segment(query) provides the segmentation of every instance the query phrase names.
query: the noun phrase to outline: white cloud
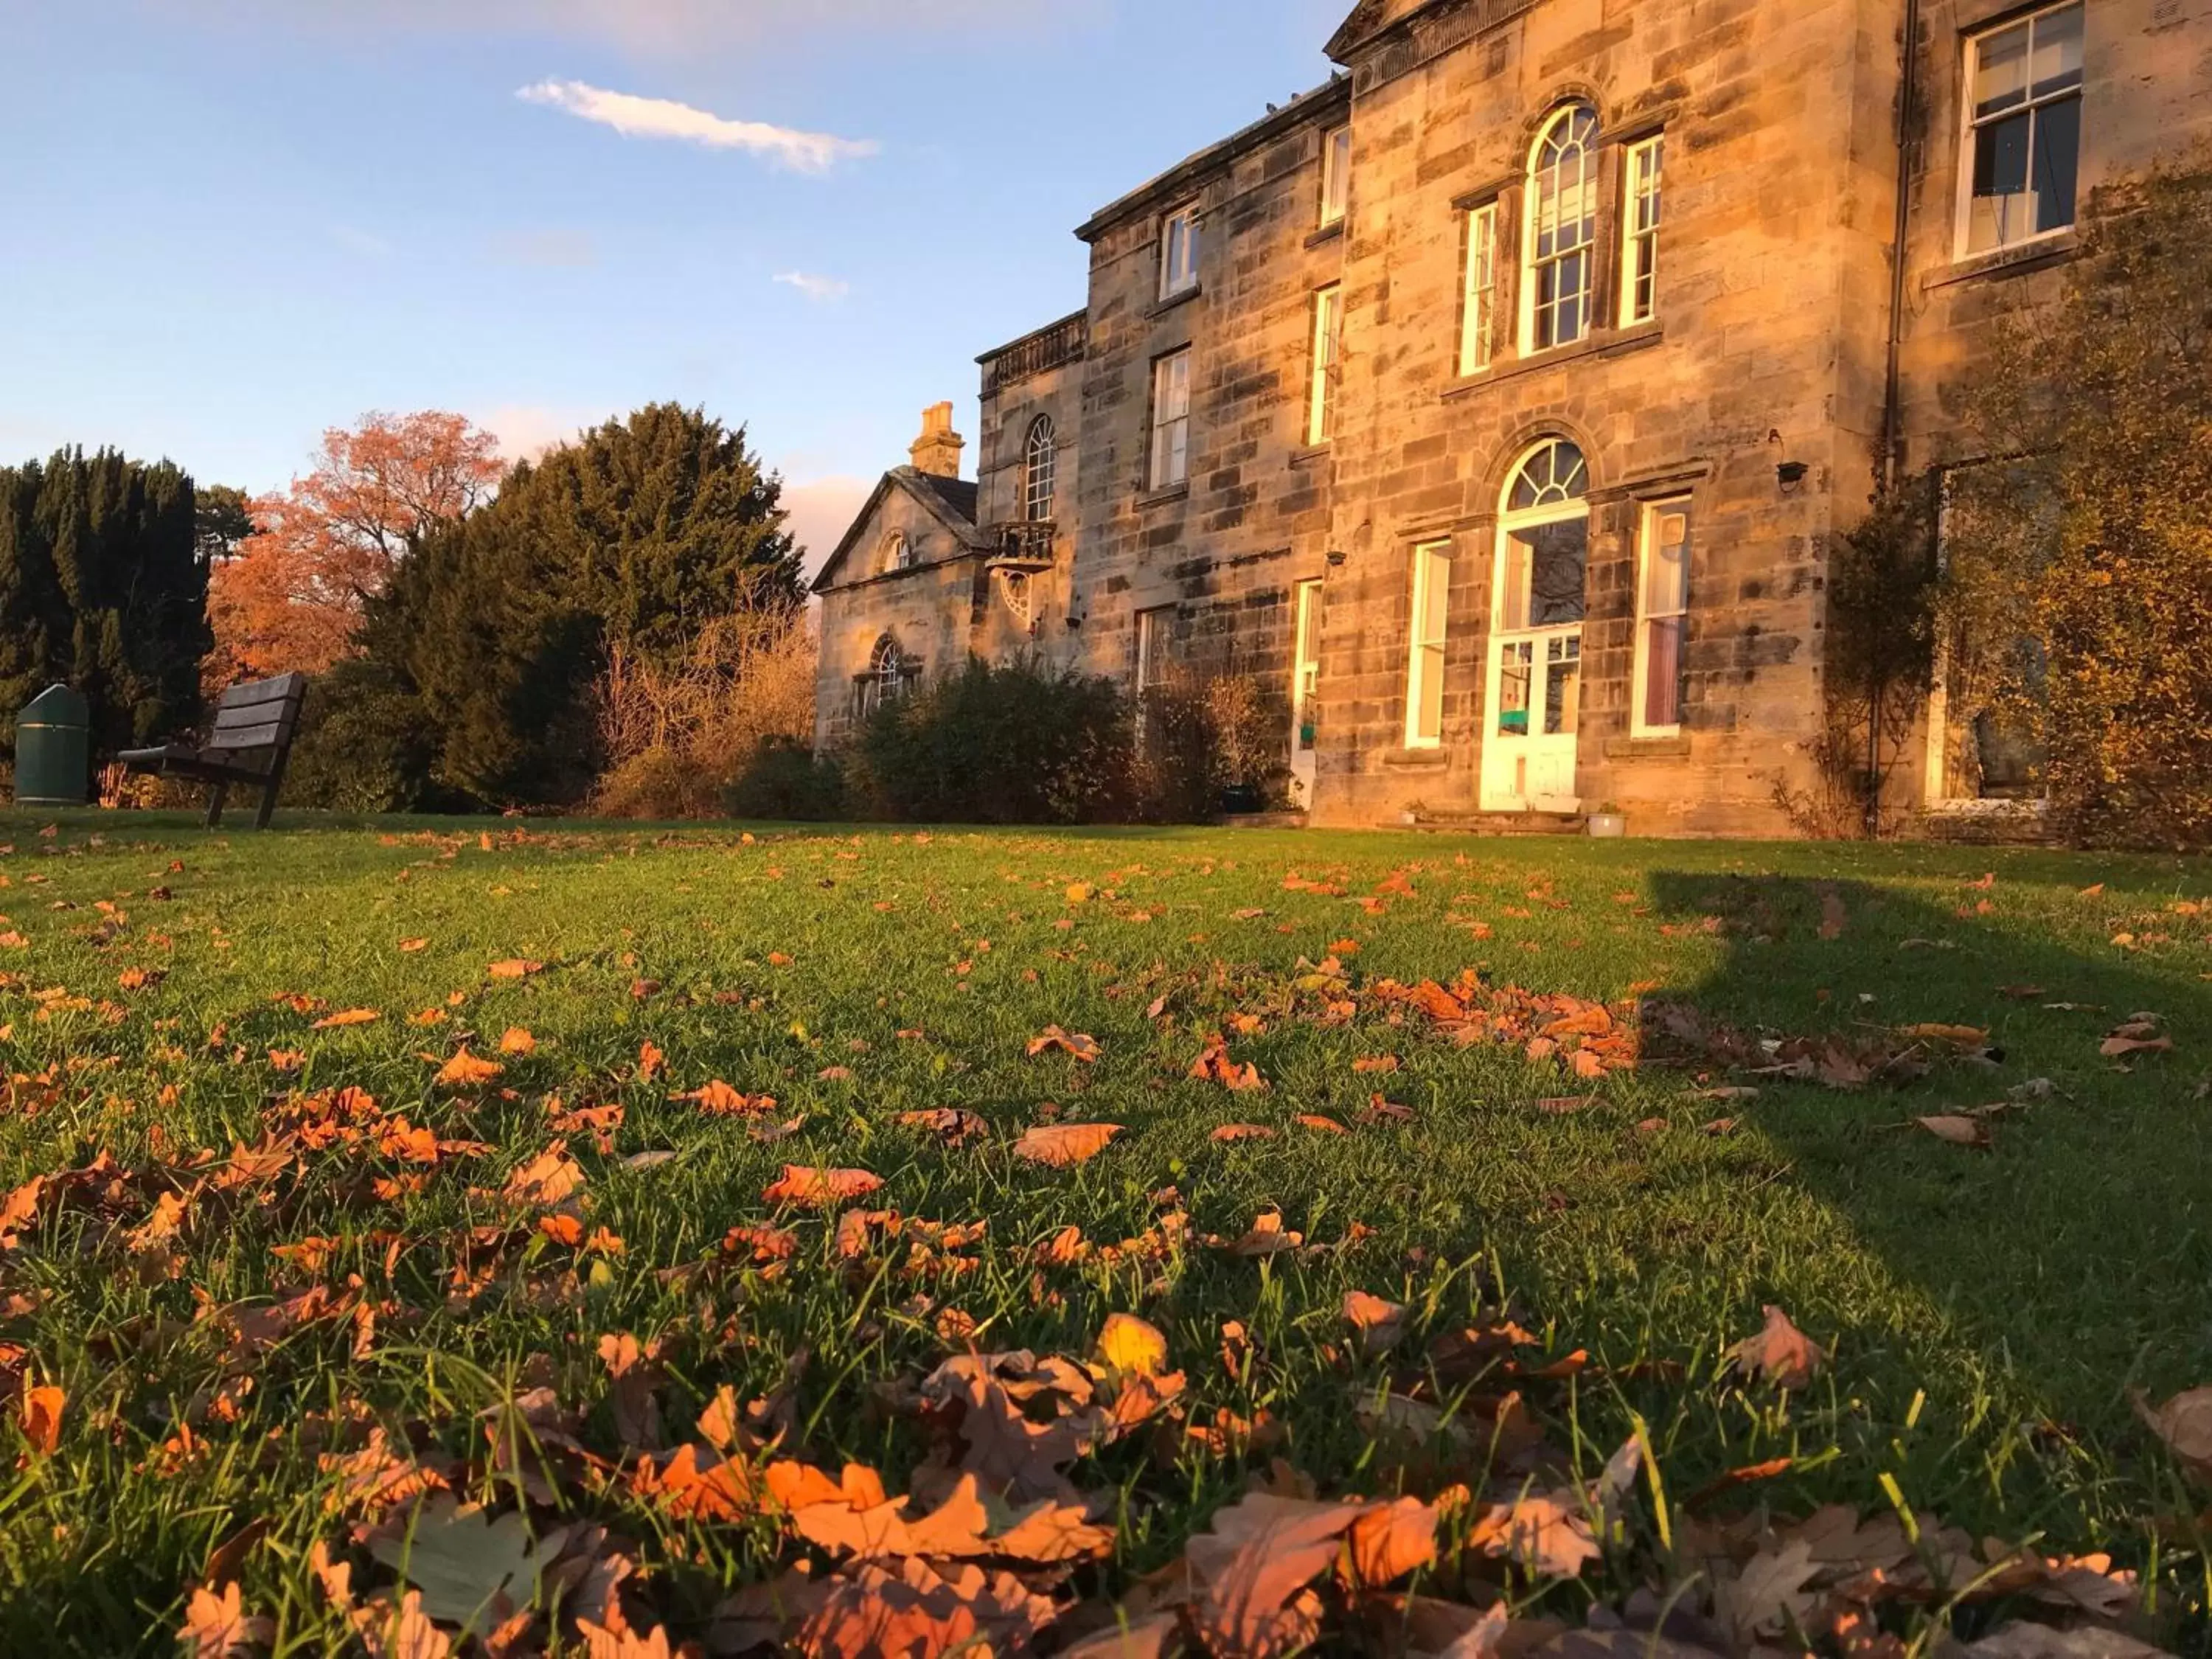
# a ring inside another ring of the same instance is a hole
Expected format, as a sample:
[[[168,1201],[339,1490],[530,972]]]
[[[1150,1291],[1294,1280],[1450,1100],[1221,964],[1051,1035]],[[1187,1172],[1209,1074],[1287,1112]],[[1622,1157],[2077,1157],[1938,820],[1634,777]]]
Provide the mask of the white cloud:
[[[552,448],[574,440],[591,421],[573,413],[537,405],[512,404],[501,406],[477,418],[477,423],[497,437],[503,459],[509,462],[538,459]]]
[[[840,278],[795,270],[776,274],[773,281],[798,290],[809,300],[817,302],[830,302],[843,299],[850,293],[850,283]]]
[[[759,122],[729,119],[680,102],[609,91],[581,82],[548,80],[520,89],[517,95],[526,101],[554,108],[611,128],[623,137],[671,140],[749,152],[800,172],[822,173],[840,161],[872,155],[878,147],[873,143],[803,131]]]
[[[790,519],[787,527],[803,550],[805,579],[811,580],[837,547],[874,486],[875,481],[845,476],[831,476],[798,484],[786,483],[781,502]]]

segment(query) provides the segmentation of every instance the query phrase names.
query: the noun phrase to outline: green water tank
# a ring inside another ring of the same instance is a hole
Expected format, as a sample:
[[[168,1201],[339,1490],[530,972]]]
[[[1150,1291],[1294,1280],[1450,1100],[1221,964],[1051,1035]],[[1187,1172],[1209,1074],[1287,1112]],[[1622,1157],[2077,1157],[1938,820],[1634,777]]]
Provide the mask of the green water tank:
[[[20,713],[16,726],[15,801],[20,806],[42,808],[82,806],[87,804],[89,778],[89,708],[84,698],[69,686],[56,684],[37,696]]]

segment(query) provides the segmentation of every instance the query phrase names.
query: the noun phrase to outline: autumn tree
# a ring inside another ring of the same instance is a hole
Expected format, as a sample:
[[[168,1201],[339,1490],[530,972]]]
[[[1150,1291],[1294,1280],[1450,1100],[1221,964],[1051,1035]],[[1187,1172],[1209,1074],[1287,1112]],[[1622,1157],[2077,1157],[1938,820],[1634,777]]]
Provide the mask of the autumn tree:
[[[599,427],[532,464],[518,465],[483,510],[434,528],[398,565],[386,592],[367,604],[362,659],[339,665],[323,704],[359,732],[361,763],[382,780],[406,774],[411,755],[427,751],[428,776],[397,793],[379,783],[376,793],[406,801],[462,798],[495,805],[577,805],[589,795],[609,759],[598,690],[611,662],[681,675],[704,631],[727,617],[795,621],[804,609],[799,558],[786,528],[779,481],[748,447],[744,434],[697,410],[661,404]],[[317,732],[307,763],[319,769],[337,734]]]
[[[296,670],[319,674],[352,652],[364,602],[385,591],[408,550],[441,526],[458,520],[488,501],[504,473],[495,438],[458,415],[430,411],[400,416],[371,413],[353,428],[328,430],[315,468],[283,491],[246,505],[254,527],[215,568],[210,604],[218,645],[208,667],[210,684]]]
[[[198,665],[210,641],[206,610],[208,574],[199,544],[193,481],[173,464],[136,462],[118,452],[68,449],[40,464],[0,470],[0,715],[6,716],[52,683],[66,682],[83,694],[91,706],[94,751],[103,753],[169,736],[191,726],[199,714]],[[0,719],[0,744],[12,742],[12,718]]]
[[[1969,404],[1988,459],[1951,473],[1944,600],[1947,671],[1955,713],[2028,731],[2045,754],[2043,781],[2064,825],[2085,838],[2205,843],[2212,832],[2212,146],[2099,191],[2083,221],[2079,250],[2055,301],[2023,307],[2002,322],[1997,349]]]

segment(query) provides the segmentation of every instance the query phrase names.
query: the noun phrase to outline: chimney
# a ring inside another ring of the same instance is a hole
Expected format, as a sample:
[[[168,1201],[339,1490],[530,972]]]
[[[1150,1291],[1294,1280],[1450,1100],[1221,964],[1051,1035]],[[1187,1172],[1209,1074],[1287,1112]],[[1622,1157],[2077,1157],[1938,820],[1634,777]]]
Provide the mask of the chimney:
[[[953,404],[946,400],[924,410],[922,433],[910,448],[913,466],[924,474],[954,479],[959,478],[964,440],[952,429]]]

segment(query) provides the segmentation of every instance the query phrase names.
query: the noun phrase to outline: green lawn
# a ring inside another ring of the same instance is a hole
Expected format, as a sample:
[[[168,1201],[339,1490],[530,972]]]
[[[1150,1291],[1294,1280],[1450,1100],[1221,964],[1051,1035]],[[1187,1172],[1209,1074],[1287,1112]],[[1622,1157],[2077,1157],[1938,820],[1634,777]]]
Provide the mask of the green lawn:
[[[1150,1319],[1188,1378],[1182,1413],[1074,1467],[1084,1491],[1119,1495],[1114,1555],[1068,1577],[1060,1600],[1117,1595],[1279,1456],[1329,1493],[1434,1492],[1441,1477],[1370,1437],[1355,1407],[1391,1387],[1459,1410],[1454,1379],[1426,1366],[1437,1339],[1512,1312],[1546,1359],[1586,1349],[1587,1370],[1525,1390],[1558,1459],[1588,1476],[1641,1420],[1672,1506],[1729,1469],[1789,1456],[1794,1466],[1712,1506],[1914,1508],[1982,1535],[2115,1555],[2147,1572],[2162,1640],[2203,1643],[2205,1498],[2130,1408],[2212,1381],[2212,866],[2173,858],[1309,833],[726,831],[415,823],[205,835],[175,818],[0,819],[0,1065],[15,1078],[0,1123],[0,1189],[112,1159],[0,1229],[0,1385],[65,1392],[58,1445],[0,1453],[0,1651],[167,1652],[212,1547],[264,1520],[230,1569],[285,1654],[343,1650],[345,1623],[316,1585],[307,1552],[350,1537],[328,1455],[375,1424],[428,1462],[481,1450],[475,1415],[514,1390],[545,1383],[610,1465],[641,1450],[632,1398],[619,1425],[601,1337],[662,1342],[653,1402],[673,1448],[726,1382],[738,1403],[781,1397],[782,1455],[876,1467],[896,1493],[931,1441],[887,1396],[966,1346],[1086,1357],[1111,1312]],[[1680,1002],[1751,1034],[1875,1037],[1919,1022],[1986,1028],[1996,1061],[1944,1058],[1911,1083],[1842,1090],[1661,1061],[1583,1083],[1516,1043],[1457,1043],[1373,988],[1473,969],[1502,988]],[[684,1519],[623,1472],[574,1480],[531,1511],[605,1522],[629,1541],[634,1607],[700,1638],[723,1598],[805,1552],[770,1519]],[[904,1239],[841,1261],[826,1218],[763,1201],[785,1164],[866,1169],[884,1182],[866,1205],[988,1231],[957,1267]],[[1720,1372],[1774,1304],[1835,1356],[1809,1387],[1784,1394]],[[560,1133],[586,1181],[565,1207],[622,1247],[561,1243],[501,1191]],[[231,1157],[304,1120],[297,1098],[352,1085],[384,1115],[361,1146],[290,1144],[265,1176]],[[1126,1126],[1095,1160],[1059,1170],[1014,1159],[1014,1136],[1053,1119]],[[1580,1617],[1631,1582],[1613,1556],[1574,1582],[1508,1581],[1516,1606]],[[1995,1103],[2040,1078],[2049,1094],[1993,1120],[1990,1151],[1946,1145],[1910,1120]],[[1363,1355],[1341,1310],[1351,1290],[1408,1306],[1408,1333],[1391,1355]],[[1070,1227],[1095,1246],[1141,1238],[1180,1207],[1188,1240],[1068,1262],[1033,1249]],[[1270,1085],[1241,1094],[1185,1073],[1214,1031]],[[1272,1208],[1313,1248],[1257,1260],[1222,1248]],[[778,1102],[769,1119],[714,1116],[673,1096],[717,1081]],[[724,1248],[733,1226],[793,1231],[796,1254],[765,1273]],[[899,1116],[942,1106],[979,1113],[990,1133],[957,1147]],[[2173,1045],[2115,1063],[2100,1042],[2142,1012]],[[271,1328],[252,1313],[319,1283],[337,1311]],[[433,1082],[465,1039],[506,1070],[471,1088]],[[1095,1065],[1026,1045],[1052,1024],[1103,1045]],[[398,1115],[465,1149],[411,1163]],[[1713,1103],[1692,1090],[1757,1084],[1757,1098]],[[1214,1141],[1228,1122],[1269,1126],[1279,1137]],[[355,1547],[355,1589],[392,1580]],[[1335,952],[1342,990],[1310,978]],[[1376,1093],[1412,1113],[1367,1119]],[[804,1119],[774,1145],[750,1130]],[[312,1029],[355,1008],[375,1022]]]

